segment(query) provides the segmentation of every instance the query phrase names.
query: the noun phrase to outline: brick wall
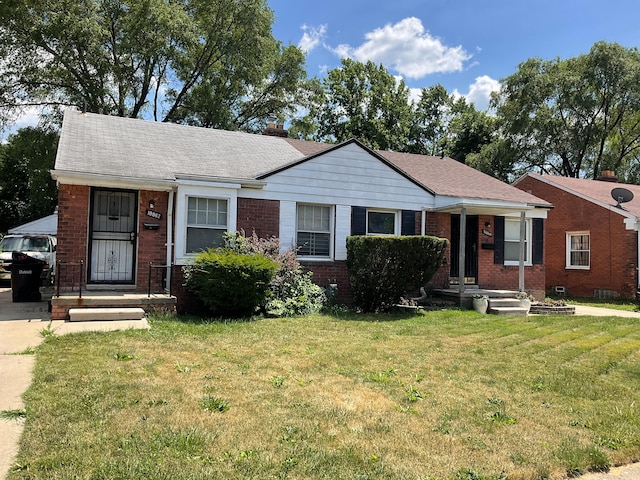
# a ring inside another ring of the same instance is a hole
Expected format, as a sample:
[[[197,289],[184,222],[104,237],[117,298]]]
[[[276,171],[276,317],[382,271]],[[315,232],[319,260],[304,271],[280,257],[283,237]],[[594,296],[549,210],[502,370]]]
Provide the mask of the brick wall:
[[[244,230],[245,234],[249,236],[255,231],[256,235],[261,238],[279,237],[280,207],[280,202],[276,200],[267,200],[243,198],[238,198],[237,209],[237,230],[240,231]]]
[[[545,226],[545,254],[546,276],[545,286],[548,292],[555,286],[565,286],[569,295],[589,297],[593,296],[595,289],[610,290],[617,296],[631,298],[635,296],[637,281],[637,232],[626,230],[621,215],[530,177],[526,177],[516,186],[553,204],[555,208],[549,211]],[[589,270],[566,269],[566,233],[572,231],[589,231],[591,244],[591,265]]]
[[[426,216],[425,223],[425,233],[426,235],[449,239],[451,228],[451,216],[447,213],[441,213],[425,212]],[[434,275],[427,286],[438,289],[445,289],[450,287],[450,260],[451,250],[449,245],[446,250],[442,265]]]
[[[162,192],[146,190],[140,190],[139,195],[139,208],[137,258],[137,266],[138,264],[136,283],[138,291],[142,292],[147,291],[149,275],[149,263],[156,265],[165,265],[167,252],[167,232],[168,192]],[[160,292],[163,288],[163,271],[156,269],[152,269],[152,292]],[[163,216],[159,220],[147,215],[148,210],[158,213]],[[144,223],[158,224],[158,230],[144,228]],[[154,200],[154,209],[149,208],[149,200]]]
[[[330,262],[301,262],[306,271],[313,271],[313,282],[324,288],[328,285],[330,280],[336,280],[338,290],[337,303],[350,306],[353,304],[351,296],[351,289],[346,261],[338,261]]]
[[[87,251],[88,225],[90,197],[90,188],[86,186],[60,184],[58,190],[58,215],[57,248],[56,259],[62,264],[76,264],[80,261],[84,261],[83,277],[86,283]],[[77,285],[80,277],[80,267],[75,265],[60,267],[59,279],[62,290],[66,290],[68,286]]]

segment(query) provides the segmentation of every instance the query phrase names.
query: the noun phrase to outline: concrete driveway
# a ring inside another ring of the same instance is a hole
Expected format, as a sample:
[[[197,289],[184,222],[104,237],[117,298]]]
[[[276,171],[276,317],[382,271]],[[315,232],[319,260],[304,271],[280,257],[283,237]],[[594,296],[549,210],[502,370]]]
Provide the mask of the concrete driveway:
[[[0,285],[0,411],[23,409],[22,395],[30,385],[35,361],[35,355],[15,355],[37,346],[43,341],[42,330],[51,329],[57,335],[83,331],[108,331],[135,328],[150,328],[145,319],[137,321],[77,322],[51,321],[51,316],[48,310],[48,301],[51,293],[43,293],[43,302],[16,303],[12,301],[11,289],[4,285]],[[22,421],[0,419],[0,480],[4,480],[18,452],[20,439],[23,429]]]

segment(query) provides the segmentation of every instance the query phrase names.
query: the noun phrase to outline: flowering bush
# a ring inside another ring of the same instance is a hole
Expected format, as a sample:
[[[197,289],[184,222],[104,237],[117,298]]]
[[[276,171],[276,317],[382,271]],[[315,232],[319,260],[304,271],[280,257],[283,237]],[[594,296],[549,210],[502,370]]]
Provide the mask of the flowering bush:
[[[304,272],[302,267],[298,261],[295,250],[291,249],[281,252],[279,240],[275,237],[267,238],[258,238],[255,232],[249,237],[243,235],[244,232],[224,234],[225,246],[238,253],[263,255],[275,261],[278,265],[276,273],[269,285],[269,293],[263,307],[266,314],[273,316],[291,316],[306,315],[317,312],[322,308],[326,300],[325,290],[312,282],[312,272]]]

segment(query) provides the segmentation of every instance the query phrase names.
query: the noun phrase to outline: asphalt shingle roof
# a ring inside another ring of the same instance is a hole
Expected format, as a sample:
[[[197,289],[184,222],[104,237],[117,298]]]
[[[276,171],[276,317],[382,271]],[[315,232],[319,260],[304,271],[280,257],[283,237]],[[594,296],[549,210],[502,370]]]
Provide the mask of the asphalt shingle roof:
[[[252,179],[261,173],[280,167],[301,157],[301,153],[286,142],[273,137],[155,122],[71,111],[65,114],[55,169],[58,170],[160,180],[173,180],[179,174],[197,175],[205,177],[238,178]]]
[[[583,179],[551,175],[542,175],[535,173],[528,173],[529,177],[536,178],[561,188],[569,192],[575,193],[605,205],[616,207],[617,201],[613,199],[611,193],[614,188],[623,188],[632,192],[634,196],[633,200],[622,204],[623,212],[640,218],[640,186],[629,184],[623,184],[615,182]]]
[[[419,182],[427,187],[438,195],[483,200],[492,200],[523,203],[544,206],[550,206],[547,202],[486,174],[448,157],[430,156],[392,152],[379,152],[386,158]]]
[[[337,146],[286,138],[146,121],[142,120],[69,111],[65,114],[55,167],[55,171],[62,171],[153,180],[172,180],[181,175],[219,178],[253,180],[264,174],[278,170]],[[375,152],[416,182],[437,195],[545,206],[550,206],[545,201],[449,158],[383,151]]]

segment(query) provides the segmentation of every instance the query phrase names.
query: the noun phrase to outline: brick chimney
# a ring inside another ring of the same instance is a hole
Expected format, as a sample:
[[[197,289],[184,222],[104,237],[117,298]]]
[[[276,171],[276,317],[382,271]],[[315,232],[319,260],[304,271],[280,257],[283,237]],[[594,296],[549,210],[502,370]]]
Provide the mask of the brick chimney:
[[[284,129],[284,124],[278,123],[270,122],[264,130],[263,135],[273,136],[280,137],[284,137],[284,138],[288,137],[288,131]]]
[[[601,176],[597,180],[602,181],[616,183],[618,182],[618,177],[616,176],[614,171],[610,170],[604,170],[601,172]]]

